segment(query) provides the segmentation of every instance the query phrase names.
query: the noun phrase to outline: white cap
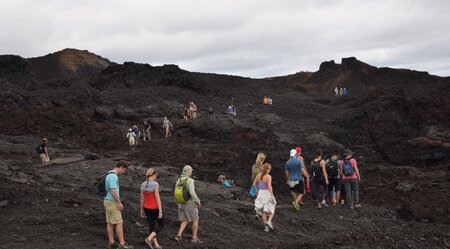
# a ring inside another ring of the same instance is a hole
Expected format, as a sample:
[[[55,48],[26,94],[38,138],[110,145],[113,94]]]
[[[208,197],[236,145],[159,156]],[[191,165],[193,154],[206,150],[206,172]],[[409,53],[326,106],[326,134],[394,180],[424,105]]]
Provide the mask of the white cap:
[[[290,151],[290,155],[291,157],[296,156],[297,152],[295,149],[291,149]]]

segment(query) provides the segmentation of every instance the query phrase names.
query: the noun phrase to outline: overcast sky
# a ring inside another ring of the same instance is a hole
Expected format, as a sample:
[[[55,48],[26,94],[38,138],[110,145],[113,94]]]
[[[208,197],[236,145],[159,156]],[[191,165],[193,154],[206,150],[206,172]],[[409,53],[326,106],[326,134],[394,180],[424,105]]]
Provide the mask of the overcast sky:
[[[175,64],[189,71],[220,73],[252,77],[261,77],[291,74],[300,71],[317,71],[321,62],[331,60],[340,63],[343,57],[355,56],[360,60],[378,67],[408,68],[442,76],[450,76],[450,0],[302,0],[146,0],[0,0],[0,54],[15,54],[26,58],[42,56],[68,47],[87,50],[119,63],[131,61],[154,65]]]

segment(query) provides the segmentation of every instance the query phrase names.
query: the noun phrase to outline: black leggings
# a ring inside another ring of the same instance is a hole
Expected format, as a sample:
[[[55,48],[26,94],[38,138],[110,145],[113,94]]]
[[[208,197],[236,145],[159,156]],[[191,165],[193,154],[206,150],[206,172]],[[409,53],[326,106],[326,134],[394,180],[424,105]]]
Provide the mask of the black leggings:
[[[324,179],[313,179],[312,183],[314,190],[314,197],[318,203],[320,203],[321,197],[320,195],[321,191],[321,186],[323,189],[323,196],[325,200],[327,198],[328,186],[325,181]]]
[[[164,218],[158,219],[159,211],[158,209],[148,209],[144,208],[144,211],[148,222],[149,228],[149,233],[150,235],[153,231],[154,232],[158,235],[163,229],[164,227]],[[157,225],[155,229],[155,227],[156,223]]]

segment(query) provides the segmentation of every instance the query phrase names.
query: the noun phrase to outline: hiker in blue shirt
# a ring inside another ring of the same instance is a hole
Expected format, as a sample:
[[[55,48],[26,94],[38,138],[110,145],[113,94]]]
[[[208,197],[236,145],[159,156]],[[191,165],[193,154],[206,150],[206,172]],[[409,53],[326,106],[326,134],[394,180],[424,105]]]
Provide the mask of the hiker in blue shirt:
[[[305,176],[306,180],[309,181],[309,176],[305,169],[304,165],[301,161],[296,158],[297,154],[297,150],[293,149],[290,152],[290,156],[289,160],[285,163],[285,174],[287,182],[286,182],[289,186],[293,199],[292,204],[295,209],[299,211],[301,201],[304,194],[304,185],[303,176]]]

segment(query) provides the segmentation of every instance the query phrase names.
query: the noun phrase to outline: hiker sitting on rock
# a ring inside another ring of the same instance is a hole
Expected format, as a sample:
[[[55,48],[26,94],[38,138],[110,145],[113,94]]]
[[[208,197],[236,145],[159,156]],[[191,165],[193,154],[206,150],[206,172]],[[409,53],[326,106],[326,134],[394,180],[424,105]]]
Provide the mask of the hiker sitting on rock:
[[[227,187],[232,187],[233,185],[233,184],[232,180],[227,180],[226,176],[222,175],[219,175],[218,179],[217,180],[222,186]]]

